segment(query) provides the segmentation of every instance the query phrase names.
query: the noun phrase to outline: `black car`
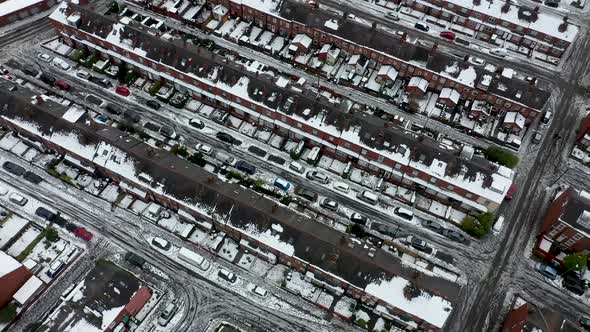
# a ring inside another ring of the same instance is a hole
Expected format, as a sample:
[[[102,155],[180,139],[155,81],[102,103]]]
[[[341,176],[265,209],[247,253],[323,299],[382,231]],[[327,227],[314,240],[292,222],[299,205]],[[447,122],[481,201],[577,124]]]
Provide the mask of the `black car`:
[[[416,22],[414,26],[417,29],[422,31],[427,32],[431,29],[430,28],[429,26],[425,24],[420,22]]]
[[[123,113],[123,117],[126,119],[135,123],[137,123],[140,121],[140,117],[137,113],[127,110]]]
[[[252,165],[245,161],[241,160],[236,163],[235,168],[248,174],[253,175],[254,175],[256,171],[256,167]]]
[[[56,78],[50,75],[44,73],[43,72],[39,78],[41,81],[49,85],[53,85],[55,83],[56,79]]]
[[[585,285],[584,280],[580,279],[575,273],[566,273],[562,281],[562,286],[574,293],[581,296],[585,293]]]
[[[25,172],[25,168],[22,167],[9,161],[5,161],[2,167],[9,172],[15,175],[20,176]]]
[[[42,182],[43,180],[43,178],[32,172],[28,171],[26,171],[23,176],[23,178],[35,184],[38,184]]]
[[[216,135],[217,138],[222,141],[227,143],[232,144],[240,145],[241,143],[241,142],[237,140],[232,136],[224,132],[218,132]]]
[[[256,146],[250,146],[248,149],[248,151],[258,156],[263,158],[266,156],[267,152],[264,150]]]
[[[160,126],[151,122],[147,122],[144,124],[144,128],[153,132],[159,132],[160,128]]]
[[[23,73],[27,74],[27,75],[35,77],[39,74],[39,71],[35,69],[30,67],[31,66],[24,66],[26,67],[22,68]]]
[[[147,106],[155,110],[157,110],[162,106],[159,103],[153,100],[148,100],[146,103]]]
[[[350,220],[355,223],[362,225],[366,225],[368,218],[360,214],[355,212],[350,216]]]
[[[295,194],[304,198],[312,202],[314,202],[317,200],[318,196],[319,195],[315,192],[300,186],[295,189]]]
[[[109,103],[105,106],[105,109],[110,113],[115,115],[119,115],[123,113],[122,112],[121,108],[113,104]]]
[[[48,221],[52,221],[55,220],[57,215],[43,207],[38,207],[35,212],[36,215]]]
[[[125,258],[130,264],[135,266],[141,269],[145,264],[145,259],[131,252],[127,252],[125,255]]]
[[[53,221],[55,225],[56,224],[62,227],[64,227],[68,224],[67,220],[62,217],[58,215],[57,215]]]
[[[419,250],[423,251],[427,249],[428,247],[427,242],[421,239],[414,236],[411,236],[410,243],[413,247]]]

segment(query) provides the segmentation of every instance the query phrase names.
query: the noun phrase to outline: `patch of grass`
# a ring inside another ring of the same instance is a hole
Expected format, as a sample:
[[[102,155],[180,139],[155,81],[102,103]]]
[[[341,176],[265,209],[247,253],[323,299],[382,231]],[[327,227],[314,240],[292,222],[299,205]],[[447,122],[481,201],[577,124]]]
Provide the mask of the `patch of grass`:
[[[60,176],[59,172],[56,171],[54,167],[50,166],[48,166],[48,168],[46,170],[49,174],[57,178],[60,178]]]
[[[39,234],[16,258],[19,262],[23,262],[28,256],[39,242],[45,238],[47,234],[47,230],[45,230]]]
[[[60,238],[58,232],[55,228],[51,227],[49,227],[45,230],[46,232],[46,237],[49,242],[57,242]]]
[[[477,216],[478,217],[466,216],[461,223],[461,229],[467,233],[477,238],[481,238],[489,233],[492,227],[494,219],[494,214],[490,213],[484,213]]]
[[[519,162],[519,158],[514,154],[504,149],[492,146],[491,146],[484,151],[485,157],[492,162],[496,162],[502,165],[510,168],[514,168]]]
[[[9,304],[4,307],[4,308],[0,309],[0,322],[2,323],[6,323],[12,321],[16,316],[16,312],[17,306],[13,303],[9,303]]]

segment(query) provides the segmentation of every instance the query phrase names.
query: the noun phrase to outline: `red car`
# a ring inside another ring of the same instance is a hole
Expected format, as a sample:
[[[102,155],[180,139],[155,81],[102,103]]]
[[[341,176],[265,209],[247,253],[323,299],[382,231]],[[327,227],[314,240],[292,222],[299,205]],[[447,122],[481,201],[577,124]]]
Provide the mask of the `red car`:
[[[68,83],[62,80],[58,80],[56,81],[55,81],[54,85],[59,88],[66,91],[70,89],[72,87]]]
[[[88,242],[89,241],[93,238],[93,234],[85,229],[84,227],[77,227],[74,232],[75,236],[81,238],[86,241]]]
[[[450,41],[456,40],[455,39],[456,37],[455,33],[454,33],[450,31],[443,31],[441,32],[440,33],[440,37],[441,37]]]
[[[511,200],[516,193],[518,188],[517,188],[516,184],[512,184],[507,193],[505,197],[506,200]]]
[[[130,94],[130,93],[129,89],[125,87],[119,87],[121,86],[117,87],[116,86],[115,92],[123,96],[129,96]]]

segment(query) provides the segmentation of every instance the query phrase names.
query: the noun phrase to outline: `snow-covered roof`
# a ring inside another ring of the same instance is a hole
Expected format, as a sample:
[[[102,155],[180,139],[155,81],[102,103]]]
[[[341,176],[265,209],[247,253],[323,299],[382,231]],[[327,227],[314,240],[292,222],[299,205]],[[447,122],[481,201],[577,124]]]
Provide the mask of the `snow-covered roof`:
[[[515,73],[514,69],[510,68],[504,68],[501,74],[504,77],[509,78],[507,79],[512,79]]]
[[[62,117],[66,120],[72,123],[74,123],[78,121],[86,114],[86,110],[75,105],[71,107],[68,110]]]
[[[8,274],[22,266],[22,264],[4,252],[0,250],[0,277],[4,276],[4,275]]]
[[[380,67],[380,68],[377,75],[380,76],[384,76],[391,80],[391,81],[395,81],[398,75],[398,71],[392,66],[388,65],[384,65]]]
[[[440,93],[439,98],[449,99],[450,100],[455,104],[457,104],[460,98],[460,93],[454,89],[448,88],[443,88]]]
[[[0,17],[3,16],[8,15],[14,12],[19,10],[36,4],[44,1],[46,0],[7,0],[5,1],[0,3]]]
[[[518,112],[507,112],[505,116],[504,123],[511,123],[516,124],[519,128],[524,128],[526,118],[523,116]]]
[[[27,282],[13,295],[13,299],[17,301],[21,305],[25,304],[44,284],[40,279],[35,276],[31,276]]]
[[[335,19],[329,19],[331,20],[327,20],[324,24],[324,26],[330,29],[334,30],[338,30],[339,26],[338,21]]]
[[[416,87],[422,91],[425,92],[427,91],[427,86],[428,88],[429,83],[426,79],[419,77],[415,76],[410,79],[408,86],[409,87]]]
[[[281,2],[280,0],[231,0],[231,2],[239,4],[250,7],[259,11],[271,14],[276,14],[276,13]]]
[[[228,9],[222,5],[218,4],[213,9],[213,14],[220,16],[224,16],[228,13]]]
[[[366,286],[365,291],[369,294],[381,299],[390,304],[406,312],[423,319],[433,325],[442,328],[452,311],[452,306],[450,302],[441,297],[424,292],[420,295],[410,300],[405,297],[404,288],[410,284],[410,281],[399,277],[394,277],[390,279],[383,279],[375,281]]]
[[[298,34],[293,38],[292,43],[293,44],[297,43],[301,45],[306,48],[308,49],[312,42],[312,39],[308,36],[304,34]]]
[[[447,2],[466,8],[506,21],[513,23],[519,26],[526,27],[569,42],[573,41],[577,34],[580,28],[570,23],[566,31],[560,33],[559,27],[563,21],[562,17],[540,11],[537,13],[538,17],[534,22],[529,22],[519,17],[519,7],[516,3],[512,3],[508,12],[503,13],[502,8],[506,2],[502,1],[492,1],[494,2],[484,1],[480,2],[476,5],[472,0],[447,0]],[[532,12],[535,10],[522,7],[524,11],[528,10]]]

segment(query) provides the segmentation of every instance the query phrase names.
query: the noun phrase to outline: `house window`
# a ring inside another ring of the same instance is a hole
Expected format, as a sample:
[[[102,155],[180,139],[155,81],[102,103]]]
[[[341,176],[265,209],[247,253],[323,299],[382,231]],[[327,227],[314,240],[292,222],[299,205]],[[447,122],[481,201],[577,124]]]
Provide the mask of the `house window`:
[[[447,189],[451,191],[454,190],[454,186],[449,184],[448,186],[447,184]]]
[[[344,142],[343,146],[346,148],[350,148],[351,144],[350,146],[350,143],[346,142]]]
[[[301,129],[302,128],[302,124],[298,122],[297,125],[297,127]]]
[[[417,177],[419,173],[419,171],[415,170],[413,170],[411,174],[413,175],[411,176]]]
[[[314,129],[313,128],[312,133],[313,135],[317,135],[318,134],[318,130]]]
[[[379,155],[377,159],[378,162],[383,162],[384,158],[383,156]]]
[[[466,193],[465,196],[466,198],[471,199],[473,198],[473,195],[470,193]]]
[[[333,142],[334,141],[334,137],[330,136],[329,136],[328,140],[331,142]]]
[[[362,155],[366,155],[367,154],[367,150],[366,149],[362,149],[361,152]]]
[[[397,163],[396,163],[394,167],[395,169],[400,170],[402,165]]]
[[[429,179],[429,182],[435,184],[437,180],[436,178],[432,177]]]

